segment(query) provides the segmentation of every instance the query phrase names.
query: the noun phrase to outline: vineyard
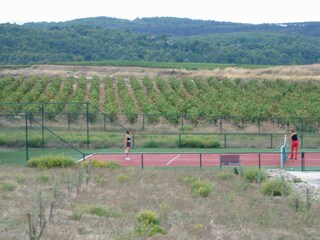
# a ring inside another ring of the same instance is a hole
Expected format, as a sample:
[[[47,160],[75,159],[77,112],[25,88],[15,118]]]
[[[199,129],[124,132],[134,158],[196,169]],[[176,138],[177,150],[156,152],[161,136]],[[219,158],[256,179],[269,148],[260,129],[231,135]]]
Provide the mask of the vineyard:
[[[190,124],[196,126],[206,123],[215,124],[221,119],[230,119],[233,125],[240,127],[249,124],[271,120],[279,125],[287,126],[291,125],[300,128],[303,122],[304,131],[318,131],[320,126],[320,83],[316,81],[297,81],[293,82],[281,80],[249,80],[218,78],[211,77],[205,78],[197,77],[193,78],[175,77],[163,78],[159,77],[152,79],[148,77],[141,78],[131,77],[100,77],[96,76],[92,78],[80,77],[32,77],[3,77],[0,81],[0,110],[2,114],[25,112],[40,113],[41,109],[38,104],[29,103],[65,103],[63,104],[45,104],[46,119],[54,120],[60,112],[77,113],[86,112],[84,104],[69,104],[74,103],[88,102],[88,110],[90,114],[90,123],[96,121],[96,114],[103,113],[113,122],[124,121],[131,125],[135,124],[142,114],[147,123],[155,126],[165,121],[172,125],[180,124],[181,118]],[[76,121],[82,115],[76,114],[69,115],[70,121]]]

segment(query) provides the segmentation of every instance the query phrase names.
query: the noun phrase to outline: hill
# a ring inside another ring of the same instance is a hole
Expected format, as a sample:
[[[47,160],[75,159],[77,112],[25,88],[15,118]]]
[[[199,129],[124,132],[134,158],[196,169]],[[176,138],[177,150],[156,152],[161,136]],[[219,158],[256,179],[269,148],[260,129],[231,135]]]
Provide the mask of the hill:
[[[223,22],[208,20],[194,20],[186,18],[163,17],[139,18],[132,20],[121,19],[106,17],[94,17],[90,18],[85,18],[62,22],[54,22],[26,23],[25,26],[29,26],[50,29],[85,25],[110,29],[124,30],[136,33],[149,33],[159,35],[163,34],[173,36],[185,36],[206,35],[222,33],[251,32],[263,32],[289,34],[294,35],[320,37],[320,22],[285,23],[273,24],[250,24],[227,22]]]
[[[149,18],[137,19],[132,21],[128,20],[103,17],[93,18],[77,19],[72,21],[53,23],[27,23],[23,25],[9,24],[0,24],[0,64],[4,65],[11,64],[42,64],[77,61],[99,61],[114,60],[168,62],[187,62],[210,63],[239,64],[265,64],[272,65],[309,64],[320,63],[320,22],[273,24],[261,24],[257,25],[173,18]]]

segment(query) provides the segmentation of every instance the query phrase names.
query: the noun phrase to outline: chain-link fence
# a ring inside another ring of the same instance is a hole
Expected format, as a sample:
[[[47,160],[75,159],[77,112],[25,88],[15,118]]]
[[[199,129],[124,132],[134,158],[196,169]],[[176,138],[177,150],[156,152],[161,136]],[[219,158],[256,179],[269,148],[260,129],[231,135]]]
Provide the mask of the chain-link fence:
[[[27,147],[33,149],[73,149],[92,149],[115,148],[123,147],[123,141],[125,130],[130,129],[133,133],[134,148],[253,148],[280,148],[284,135],[289,132],[290,128],[296,128],[299,135],[301,148],[320,148],[320,138],[319,134],[320,124],[320,119],[308,119],[298,118],[294,121],[278,118],[252,117],[227,116],[221,117],[209,116],[195,119],[195,116],[148,114],[114,114],[99,112],[90,112],[90,104],[86,102],[78,103],[0,103],[0,147],[2,152],[12,149],[23,149]],[[21,151],[21,157],[25,157],[25,152]]]

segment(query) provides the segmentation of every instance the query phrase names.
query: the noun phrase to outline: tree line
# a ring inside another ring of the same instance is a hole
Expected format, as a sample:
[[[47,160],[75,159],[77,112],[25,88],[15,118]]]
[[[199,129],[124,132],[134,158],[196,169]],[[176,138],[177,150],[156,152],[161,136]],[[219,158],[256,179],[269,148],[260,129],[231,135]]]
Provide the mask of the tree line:
[[[277,25],[264,24],[258,25],[196,20],[173,18],[158,18],[127,20],[101,17],[99,18],[88,18],[56,23],[27,23],[22,25],[12,24],[0,24],[0,64],[4,65],[13,64],[39,64],[81,61],[105,61],[109,60],[124,61],[182,62],[240,64],[255,64],[278,65],[301,64],[311,64],[320,62],[320,34],[319,30],[320,23],[313,23]]]

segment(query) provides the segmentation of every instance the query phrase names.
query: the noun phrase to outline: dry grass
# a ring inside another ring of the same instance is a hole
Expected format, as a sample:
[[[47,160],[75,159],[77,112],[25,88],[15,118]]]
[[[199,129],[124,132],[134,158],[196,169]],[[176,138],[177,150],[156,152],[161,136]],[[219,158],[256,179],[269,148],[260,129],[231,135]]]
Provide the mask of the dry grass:
[[[298,210],[292,198],[278,198],[262,195],[257,184],[247,183],[238,175],[231,174],[229,178],[219,172],[207,169],[150,169],[122,168],[114,170],[106,169],[94,169],[89,173],[75,169],[60,169],[40,170],[1,165],[0,172],[0,239],[29,239],[27,213],[36,213],[39,206],[37,198],[41,192],[46,208],[45,214],[47,219],[50,211],[50,204],[54,199],[53,219],[47,223],[42,239],[152,239],[292,239],[320,239],[320,208],[319,203],[312,203],[310,212],[302,209]],[[161,219],[160,226],[165,229],[166,233],[150,237],[137,237],[133,231],[137,224],[136,215],[143,210],[149,210],[155,212]],[[214,188],[208,197],[197,197],[192,194],[190,186],[183,179],[188,175],[214,184]],[[33,219],[37,220],[37,216],[33,215]]]
[[[274,80],[279,79],[296,81],[309,80],[320,80],[320,64],[314,64],[310,65],[301,65],[279,66],[265,68],[251,69],[236,67],[230,67],[223,69],[219,68],[212,70],[198,70],[176,69],[172,70],[168,69],[154,68],[132,67],[102,66],[75,66],[41,65],[36,65],[29,68],[13,69],[0,69],[0,76],[13,75],[17,75],[30,76],[34,75],[47,76],[59,76],[66,77],[69,75],[76,77],[84,76],[89,77],[97,76],[102,77],[108,76],[117,77],[127,77],[134,76],[140,79],[144,77],[154,78],[159,77],[196,77],[214,77],[221,78],[226,77],[230,79],[234,79],[238,78],[245,79],[261,79]]]

